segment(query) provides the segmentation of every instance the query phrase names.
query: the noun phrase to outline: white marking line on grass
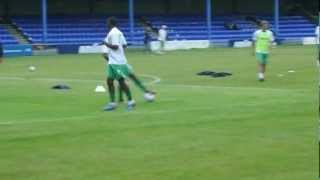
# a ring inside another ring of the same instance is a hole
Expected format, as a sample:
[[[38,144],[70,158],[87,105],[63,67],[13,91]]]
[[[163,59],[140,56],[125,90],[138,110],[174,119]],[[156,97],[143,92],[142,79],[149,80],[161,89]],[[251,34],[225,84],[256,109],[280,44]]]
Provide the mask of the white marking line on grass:
[[[307,91],[304,89],[288,89],[282,88],[284,89],[279,88],[275,88],[255,87],[250,87],[222,86],[217,86],[209,85],[211,86],[205,85],[196,85],[176,84],[161,84],[161,86],[175,87],[178,88],[199,88],[218,89],[216,88],[223,89],[246,89],[253,90],[251,89],[262,90],[283,91]],[[103,80],[87,79],[65,78],[67,79],[61,78],[28,78],[12,76],[1,76],[1,73],[0,76],[0,80],[17,80],[22,81],[26,80],[47,81],[58,82],[56,81],[63,82],[81,82],[88,83],[92,82],[101,83],[105,82]],[[153,75],[152,75],[143,74],[139,76],[146,77],[152,79],[154,79],[150,82],[149,82],[145,84],[151,85],[158,84],[161,82],[161,78],[158,77]]]
[[[2,122],[4,123],[0,123],[0,126],[12,125],[12,122]]]
[[[100,117],[96,115],[97,116],[90,115],[92,116],[76,116],[61,118],[52,119],[48,120],[40,120],[24,121],[12,121],[4,122],[0,122],[0,125],[5,125],[3,126],[7,125],[22,124],[27,124],[38,123],[55,122],[70,120],[77,120],[85,118],[89,118]]]
[[[56,81],[63,82],[89,82],[87,83],[93,82],[100,83],[104,82],[104,80],[90,79],[86,79],[68,78],[29,78],[13,76],[0,76],[0,80],[22,80],[20,81],[29,80],[41,81],[58,82]],[[152,81],[145,84],[151,85],[156,84],[161,82],[161,78],[157,77],[158,76],[144,74],[139,76],[146,77],[152,79]]]
[[[25,78],[21,77],[13,77],[7,76],[3,76],[1,77],[0,75],[0,80],[27,80]]]
[[[145,74],[142,74],[138,76],[146,77],[152,79],[154,80],[145,84],[147,84],[151,85],[160,83],[161,82],[161,78],[157,76]]]
[[[163,84],[162,82],[161,86],[165,86],[175,88],[194,88],[211,89],[235,89],[252,90],[264,90],[277,91],[281,92],[282,91],[292,91],[305,92],[310,90],[304,89],[295,89],[277,88],[259,87],[249,87],[225,86],[201,85],[194,85],[176,84]]]
[[[81,116],[75,116],[71,117],[59,118],[47,120],[42,120],[24,121],[16,121],[0,122],[0,126],[6,126],[22,124],[29,124],[40,123],[57,122],[72,121],[79,120],[86,121],[90,118],[109,118],[126,116],[137,115],[148,115],[163,114],[174,113],[185,112],[196,111],[209,110],[213,110],[214,108],[203,107],[199,107],[197,108],[188,108],[176,110],[165,110],[147,111],[141,112],[133,110],[134,111],[120,113],[118,114],[113,114],[117,112],[118,111],[112,112],[105,112],[105,114],[95,115],[91,115],[85,116],[87,115]],[[108,114],[113,116],[107,116]]]

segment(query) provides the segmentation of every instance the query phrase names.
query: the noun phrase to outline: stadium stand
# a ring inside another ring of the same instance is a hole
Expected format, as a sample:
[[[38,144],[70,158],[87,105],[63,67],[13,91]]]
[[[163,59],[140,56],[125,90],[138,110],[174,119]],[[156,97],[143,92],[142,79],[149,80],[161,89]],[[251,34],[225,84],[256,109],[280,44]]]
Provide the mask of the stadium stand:
[[[68,17],[50,16],[48,22],[48,44],[91,44],[101,42],[106,34],[106,17],[100,17],[72,16]],[[147,19],[152,22],[154,26],[158,27],[165,23],[169,28],[169,39],[174,40],[198,40],[207,39],[207,29],[205,17],[200,16],[152,16]],[[218,16],[213,19],[213,28],[211,41],[215,43],[226,43],[233,40],[249,40],[256,27],[248,21],[246,21],[244,16]],[[280,34],[276,37],[279,39],[295,39],[305,37],[313,37],[315,25],[304,17],[300,16],[284,16],[280,18]],[[31,38],[32,42],[36,44],[42,42],[42,30],[40,17],[13,17],[12,20],[24,33],[26,35]],[[119,17],[120,27],[127,37],[129,43],[137,44],[138,45],[143,44],[144,32],[143,28],[136,23],[135,31],[135,35],[132,40],[128,35],[129,33],[129,28],[128,19]],[[8,35],[1,33],[1,39],[3,39],[4,43],[17,43],[14,39]],[[240,30],[230,30],[226,29],[225,24],[227,22],[234,22]],[[260,16],[259,19],[264,19],[269,20],[272,25],[273,22],[273,17]]]
[[[18,42],[6,29],[1,26],[0,27],[0,38],[2,43],[5,44],[9,45],[14,44],[18,44]]]

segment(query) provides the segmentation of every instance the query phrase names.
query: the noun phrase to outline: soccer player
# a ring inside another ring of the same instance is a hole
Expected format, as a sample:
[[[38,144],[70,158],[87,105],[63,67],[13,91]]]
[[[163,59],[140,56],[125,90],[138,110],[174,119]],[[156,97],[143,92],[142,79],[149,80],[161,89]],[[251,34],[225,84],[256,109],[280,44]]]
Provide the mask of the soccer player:
[[[134,109],[135,103],[132,97],[131,92],[128,85],[126,84],[125,79],[129,75],[129,70],[127,64],[127,60],[125,55],[123,46],[122,41],[125,39],[122,32],[117,28],[117,21],[114,17],[110,17],[107,21],[109,32],[107,36],[104,41],[104,43],[110,50],[108,56],[109,61],[108,62],[108,71],[107,84],[111,102],[104,107],[104,111],[111,111],[116,109],[117,105],[115,101],[115,91],[114,80],[118,80],[120,88],[124,91],[126,95],[128,100],[128,104],[127,106],[128,110]]]
[[[253,37],[253,42],[254,52],[258,61],[258,80],[262,82],[265,80],[265,76],[266,68],[268,62],[270,47],[271,46],[273,41],[274,41],[274,37],[273,32],[269,30],[269,23],[266,21],[261,21],[260,29],[254,32]]]
[[[144,40],[145,50],[150,51],[151,51],[151,47],[150,44],[152,40],[152,24],[150,22],[146,22],[144,28]]]
[[[158,40],[160,43],[160,48],[158,53],[161,53],[159,54],[163,53],[164,48],[167,38],[167,27],[166,25],[162,25],[158,33]]]
[[[142,82],[134,73],[130,65],[128,64],[127,64],[129,71],[128,78],[130,78],[134,83],[144,94],[148,96],[149,95],[153,95],[156,93],[152,91],[147,89]],[[123,96],[123,91],[120,86],[119,89],[119,102],[123,102],[124,101]],[[104,56],[102,57],[104,57],[107,62],[108,60],[108,54],[106,53],[102,55]],[[124,48],[126,47],[125,45]]]
[[[320,26],[318,25],[315,30],[316,39],[316,43],[319,44],[320,38]]]
[[[320,25],[318,25],[315,30],[316,39],[316,43],[318,47],[318,65],[320,65]]]

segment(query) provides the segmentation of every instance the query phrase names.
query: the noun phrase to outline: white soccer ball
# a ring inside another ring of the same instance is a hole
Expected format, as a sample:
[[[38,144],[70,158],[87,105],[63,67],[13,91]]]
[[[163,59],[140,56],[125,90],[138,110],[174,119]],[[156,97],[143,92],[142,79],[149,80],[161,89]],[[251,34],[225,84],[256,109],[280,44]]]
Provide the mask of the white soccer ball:
[[[28,67],[29,71],[31,71],[32,72],[36,70],[36,67],[34,66],[30,66]]]
[[[144,95],[144,99],[149,102],[151,102],[155,100],[155,95],[150,93],[145,93]]]

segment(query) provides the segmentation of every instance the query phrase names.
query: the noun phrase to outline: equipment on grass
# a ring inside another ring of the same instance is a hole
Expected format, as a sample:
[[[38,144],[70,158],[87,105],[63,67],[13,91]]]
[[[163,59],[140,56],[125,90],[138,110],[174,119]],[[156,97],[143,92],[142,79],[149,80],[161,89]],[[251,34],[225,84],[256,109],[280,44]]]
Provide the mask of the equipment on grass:
[[[225,77],[230,76],[233,74],[231,73],[225,72],[221,72],[207,71],[203,71],[196,74],[199,76],[210,76],[214,78]]]
[[[101,85],[97,85],[95,89],[95,92],[98,93],[105,93],[106,91],[105,87]]]
[[[36,67],[34,66],[29,66],[28,69],[30,72],[34,72],[36,69]]]
[[[155,99],[155,95],[150,93],[145,93],[144,95],[144,99],[148,102],[153,102]]]
[[[63,84],[59,84],[54,86],[50,89],[59,90],[67,90],[72,89],[67,85]]]

